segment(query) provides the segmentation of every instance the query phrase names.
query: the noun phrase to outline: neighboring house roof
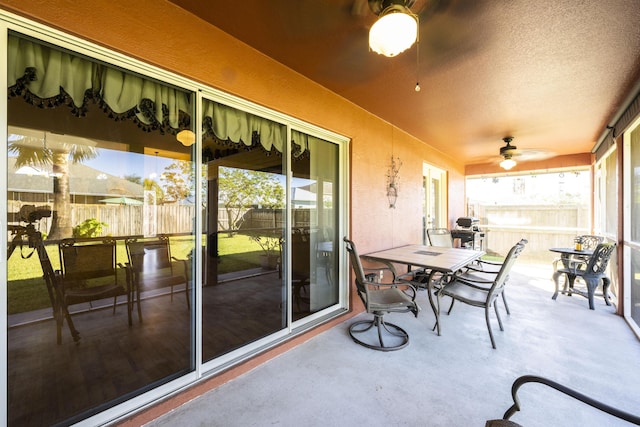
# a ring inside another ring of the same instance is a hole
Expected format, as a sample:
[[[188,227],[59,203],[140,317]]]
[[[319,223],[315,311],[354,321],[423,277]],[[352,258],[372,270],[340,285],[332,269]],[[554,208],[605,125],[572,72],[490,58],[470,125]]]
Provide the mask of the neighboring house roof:
[[[143,197],[143,186],[139,184],[111,175],[85,165],[78,163],[69,165],[70,187],[70,195],[107,196],[122,195],[132,197]],[[40,171],[36,168],[30,168],[33,173],[29,173],[29,167],[21,168],[15,168],[15,157],[8,157],[8,190],[18,192],[43,193],[53,193],[53,180],[49,175]]]

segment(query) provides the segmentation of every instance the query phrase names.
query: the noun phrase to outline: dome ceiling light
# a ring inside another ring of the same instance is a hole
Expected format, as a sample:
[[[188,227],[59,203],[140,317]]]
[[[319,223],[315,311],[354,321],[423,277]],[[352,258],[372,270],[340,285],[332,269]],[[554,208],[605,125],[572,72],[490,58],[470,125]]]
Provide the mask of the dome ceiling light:
[[[369,45],[371,50],[379,54],[389,57],[393,57],[410,48],[418,39],[418,16],[412,13],[410,9],[415,0],[369,0],[369,7],[379,18],[372,26],[369,33]]]

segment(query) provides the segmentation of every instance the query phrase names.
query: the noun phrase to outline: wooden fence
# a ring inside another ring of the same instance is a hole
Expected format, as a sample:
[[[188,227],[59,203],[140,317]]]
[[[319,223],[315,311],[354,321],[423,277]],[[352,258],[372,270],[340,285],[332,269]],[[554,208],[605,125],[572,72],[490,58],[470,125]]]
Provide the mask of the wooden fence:
[[[89,219],[94,219],[105,224],[101,236],[153,235],[163,233],[171,234],[192,233],[194,228],[195,207],[191,205],[161,205],[155,206],[88,204],[71,204],[71,225],[76,226]],[[263,209],[249,209],[243,209],[243,221],[240,229],[284,229],[284,214],[283,210]],[[312,209],[295,209],[292,213],[292,223],[294,227],[310,227],[312,219]],[[218,213],[218,230],[229,230],[229,221],[227,211],[221,207]],[[51,225],[51,218],[44,218],[40,221],[39,229],[44,232],[49,232]],[[331,210],[327,210],[325,220],[321,223],[333,228],[334,220],[330,215],[335,213]],[[20,206],[10,206],[9,211],[18,211]],[[207,218],[203,218],[205,225]]]
[[[576,235],[585,234],[590,234],[590,212],[588,206],[576,205],[542,206],[537,205],[475,205],[473,213],[480,221],[480,227],[485,233],[484,249],[489,253],[506,254],[512,246],[522,238],[526,238],[529,242],[521,259],[533,262],[551,262],[556,256],[547,249],[554,247],[564,247],[573,245],[573,240]]]

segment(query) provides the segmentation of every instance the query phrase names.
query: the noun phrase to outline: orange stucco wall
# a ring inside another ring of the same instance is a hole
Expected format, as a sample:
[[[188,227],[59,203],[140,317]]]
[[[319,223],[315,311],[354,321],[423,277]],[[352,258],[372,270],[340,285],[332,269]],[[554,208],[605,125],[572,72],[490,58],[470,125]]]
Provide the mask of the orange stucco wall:
[[[464,215],[464,167],[449,156],[432,148],[425,142],[416,139],[350,102],[233,38],[220,30],[166,1],[160,0],[95,0],[87,1],[63,0],[0,0],[0,8],[27,17],[173,72],[346,136],[352,139],[350,168],[351,194],[350,229],[361,253],[409,243],[419,243],[422,233],[422,167],[424,161],[448,171],[448,210],[449,226],[453,225],[455,218]],[[188,391],[141,414],[128,423],[137,425],[247,370],[310,336],[307,334],[227,372],[194,387]],[[386,194],[386,175],[392,155],[401,159],[399,195],[395,209],[389,209]],[[334,325],[335,321],[310,333],[316,333]],[[356,311],[362,308],[352,299]]]

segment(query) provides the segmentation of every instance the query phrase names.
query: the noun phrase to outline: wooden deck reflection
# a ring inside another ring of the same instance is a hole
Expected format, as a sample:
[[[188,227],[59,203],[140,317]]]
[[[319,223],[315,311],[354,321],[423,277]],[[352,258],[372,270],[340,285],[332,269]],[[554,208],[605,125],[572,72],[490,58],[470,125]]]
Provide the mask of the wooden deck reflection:
[[[62,345],[56,344],[54,319],[23,323],[9,328],[8,341],[9,425],[47,426],[52,424],[73,422],[75,417],[85,417],[93,411],[101,411],[161,383],[166,382],[193,369],[195,357],[192,353],[193,326],[193,311],[188,309],[183,293],[175,287],[173,301],[167,292],[146,298],[142,304],[144,322],[139,322],[134,310],[133,326],[128,326],[126,304],[120,304],[114,315],[110,306],[75,314],[73,320],[82,337],[78,343],[73,342],[65,323]],[[203,343],[205,360],[218,356],[271,333],[283,327],[282,298],[282,282],[276,272],[203,288]]]

